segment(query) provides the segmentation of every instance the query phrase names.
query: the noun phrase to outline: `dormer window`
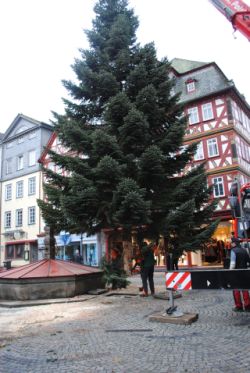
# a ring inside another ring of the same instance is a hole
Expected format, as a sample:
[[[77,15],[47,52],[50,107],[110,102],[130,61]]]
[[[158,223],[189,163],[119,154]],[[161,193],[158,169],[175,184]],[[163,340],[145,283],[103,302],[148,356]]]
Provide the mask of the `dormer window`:
[[[189,79],[185,82],[186,86],[187,93],[191,93],[195,91],[196,89],[195,85],[196,81],[195,79]]]

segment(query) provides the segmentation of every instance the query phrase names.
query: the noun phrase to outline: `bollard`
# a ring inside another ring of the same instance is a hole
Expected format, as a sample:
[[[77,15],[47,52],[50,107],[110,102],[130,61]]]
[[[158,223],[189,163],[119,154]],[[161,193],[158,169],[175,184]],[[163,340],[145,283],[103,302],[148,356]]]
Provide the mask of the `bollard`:
[[[181,311],[177,310],[177,306],[174,305],[174,293],[173,295],[174,290],[172,289],[167,289],[169,293],[169,295],[170,307],[166,309],[166,314],[169,316],[176,317],[180,317],[184,315],[185,314]]]

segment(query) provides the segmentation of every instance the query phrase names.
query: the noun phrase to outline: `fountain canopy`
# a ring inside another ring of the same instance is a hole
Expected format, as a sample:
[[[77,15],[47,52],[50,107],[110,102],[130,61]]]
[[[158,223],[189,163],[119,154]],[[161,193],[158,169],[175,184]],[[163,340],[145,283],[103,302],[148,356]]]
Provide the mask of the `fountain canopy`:
[[[9,300],[28,300],[72,297],[86,293],[90,290],[92,290],[103,287],[104,285],[102,280],[103,272],[98,268],[60,260],[48,259],[44,259],[33,263],[0,272],[0,299]]]

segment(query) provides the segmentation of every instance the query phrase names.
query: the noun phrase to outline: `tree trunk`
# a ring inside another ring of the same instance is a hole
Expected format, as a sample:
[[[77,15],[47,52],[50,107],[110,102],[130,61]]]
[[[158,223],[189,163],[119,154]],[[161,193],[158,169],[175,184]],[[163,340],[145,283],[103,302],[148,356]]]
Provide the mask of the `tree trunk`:
[[[55,259],[55,242],[54,233],[54,229],[48,226],[45,226],[45,235],[46,233],[44,240],[45,251],[44,258],[47,259]]]
[[[123,254],[124,270],[125,270],[127,274],[131,274],[132,262],[132,243],[129,241],[123,241]]]

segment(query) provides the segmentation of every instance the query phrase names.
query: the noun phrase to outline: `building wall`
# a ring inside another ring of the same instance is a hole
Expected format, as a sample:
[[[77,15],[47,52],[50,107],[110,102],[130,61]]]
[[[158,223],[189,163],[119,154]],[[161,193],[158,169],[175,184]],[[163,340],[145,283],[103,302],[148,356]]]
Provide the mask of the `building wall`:
[[[40,166],[38,160],[52,132],[52,127],[19,114],[4,135],[2,143],[3,151],[2,155],[1,202],[1,244],[0,267],[7,260],[12,260],[12,266],[16,266],[37,260],[38,256],[37,239],[37,235],[41,232],[42,226],[41,215],[37,203],[37,199],[43,197],[42,192],[42,180]],[[10,168],[7,169],[7,161],[11,159]],[[18,157],[22,157],[21,163]]]
[[[232,228],[232,216],[228,198],[232,182],[237,178],[241,185],[250,181],[250,108],[244,97],[240,95],[232,81],[227,79],[215,63],[208,64],[178,59],[173,64],[174,68],[173,75],[176,80],[175,94],[181,91],[180,101],[184,106],[188,121],[184,142],[184,146],[197,141],[199,145],[194,158],[186,168],[185,172],[189,171],[198,164],[205,162],[208,185],[213,185],[213,196],[218,202],[214,217],[222,219],[215,233],[214,238],[228,246]],[[199,256],[192,254],[193,264],[200,265],[201,261],[201,252]]]
[[[105,255],[105,236],[103,232],[97,234],[92,236],[87,236],[85,232],[78,234],[69,234],[66,232],[60,232],[60,234],[56,236],[56,258],[66,260],[75,260],[78,252],[82,258],[81,262],[86,265],[99,266],[101,262],[101,258]],[[59,154],[65,154],[75,156],[73,152],[63,146],[55,133],[53,133],[48,143],[47,149],[48,148]],[[65,175],[66,171],[52,162],[46,148],[41,157],[40,161],[45,168],[49,168],[54,172]],[[44,243],[42,237],[39,241],[39,259],[42,259],[44,255]],[[65,244],[63,237],[68,236],[67,242]]]

